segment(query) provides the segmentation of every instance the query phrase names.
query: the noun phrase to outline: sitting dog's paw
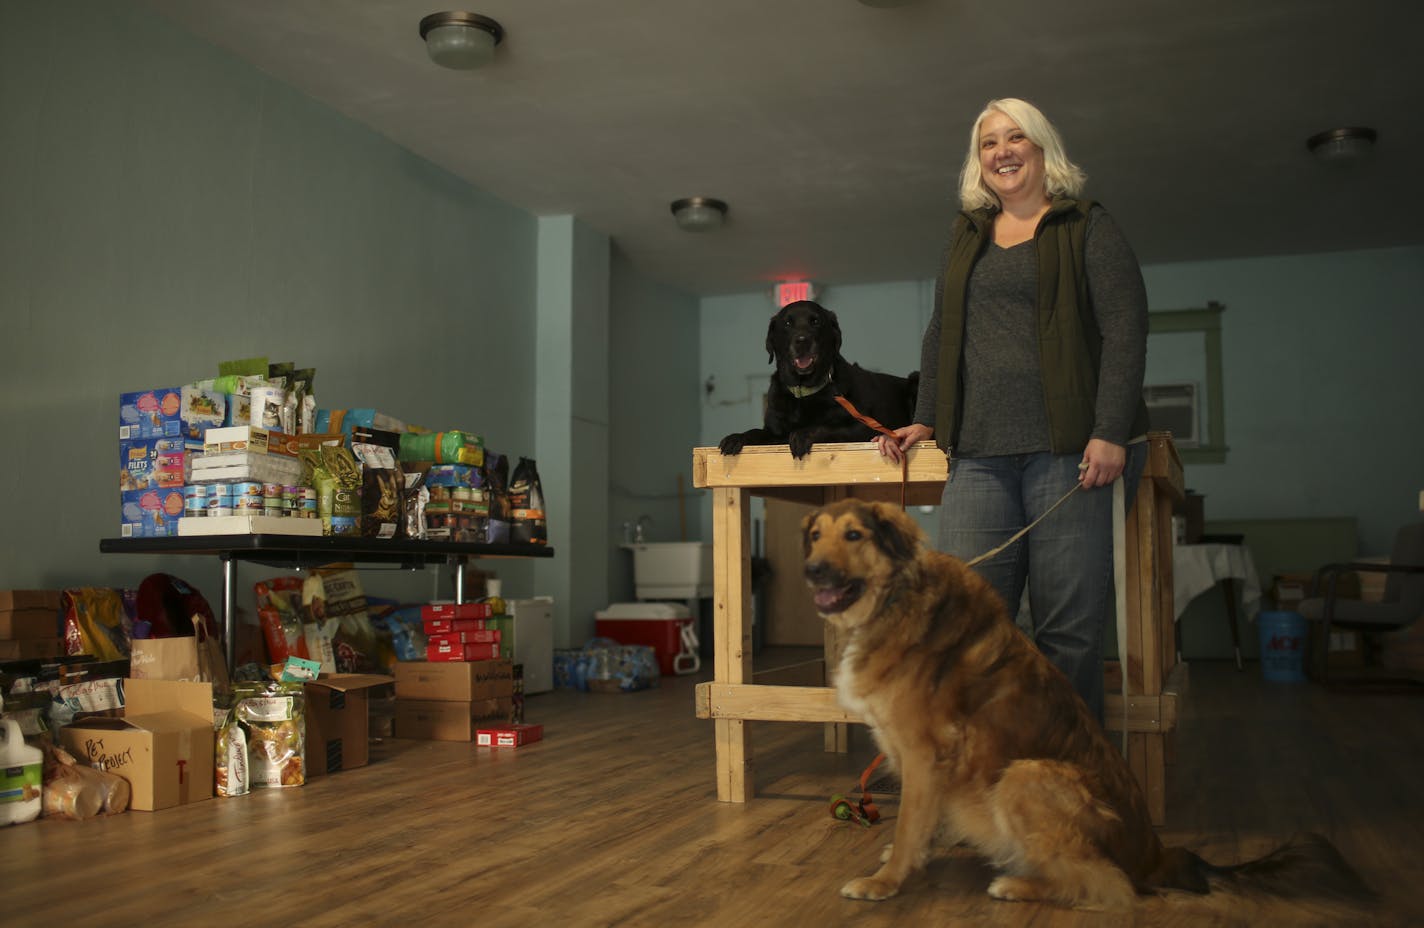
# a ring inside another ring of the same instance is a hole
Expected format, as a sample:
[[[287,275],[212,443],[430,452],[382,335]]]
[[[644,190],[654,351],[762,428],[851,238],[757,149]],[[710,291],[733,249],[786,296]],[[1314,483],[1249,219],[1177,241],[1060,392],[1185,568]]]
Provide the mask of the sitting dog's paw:
[[[813,437],[808,430],[798,430],[790,434],[788,442],[790,450],[794,458],[800,459],[808,455],[814,443]]]
[[[886,899],[895,895],[899,890],[899,885],[873,876],[855,879],[843,885],[839,893],[845,898],[877,901]]]
[[[1041,897],[1034,884],[1029,881],[1017,877],[1002,875],[995,878],[990,884],[987,891],[991,897],[1003,901],[1034,901]]]
[[[730,456],[739,454],[744,446],[744,438],[742,433],[733,433],[723,438],[719,444],[719,451],[724,455]]]

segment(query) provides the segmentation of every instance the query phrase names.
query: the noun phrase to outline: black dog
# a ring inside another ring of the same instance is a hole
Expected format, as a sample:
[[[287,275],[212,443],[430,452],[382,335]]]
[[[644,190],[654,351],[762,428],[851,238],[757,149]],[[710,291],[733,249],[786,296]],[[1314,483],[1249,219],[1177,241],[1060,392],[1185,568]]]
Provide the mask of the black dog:
[[[918,371],[905,378],[866,370],[840,356],[842,337],[836,314],[812,301],[798,301],[785,305],[770,321],[766,341],[769,360],[777,365],[765,399],[764,427],[727,435],[718,446],[723,455],[736,455],[747,445],[788,444],[794,457],[805,457],[814,443],[870,441],[877,433],[850,415],[834,398],[843,395],[859,412],[894,430],[912,422],[918,387]]]

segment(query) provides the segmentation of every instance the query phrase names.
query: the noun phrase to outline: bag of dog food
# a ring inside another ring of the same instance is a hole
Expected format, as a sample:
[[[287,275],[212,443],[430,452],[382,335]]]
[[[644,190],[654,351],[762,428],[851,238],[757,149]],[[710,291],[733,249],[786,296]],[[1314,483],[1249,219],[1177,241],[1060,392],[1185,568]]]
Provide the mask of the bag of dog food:
[[[510,539],[511,543],[547,544],[547,531],[544,498],[535,460],[521,457],[510,479],[509,494],[511,507],[510,516]]]

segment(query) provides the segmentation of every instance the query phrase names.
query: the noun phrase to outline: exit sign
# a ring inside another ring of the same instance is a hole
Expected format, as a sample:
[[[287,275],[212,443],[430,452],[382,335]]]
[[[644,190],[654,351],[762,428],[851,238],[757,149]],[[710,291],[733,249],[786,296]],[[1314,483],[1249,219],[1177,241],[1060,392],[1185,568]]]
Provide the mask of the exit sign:
[[[774,289],[774,299],[778,309],[794,302],[813,299],[815,295],[814,286],[808,281],[779,282]]]

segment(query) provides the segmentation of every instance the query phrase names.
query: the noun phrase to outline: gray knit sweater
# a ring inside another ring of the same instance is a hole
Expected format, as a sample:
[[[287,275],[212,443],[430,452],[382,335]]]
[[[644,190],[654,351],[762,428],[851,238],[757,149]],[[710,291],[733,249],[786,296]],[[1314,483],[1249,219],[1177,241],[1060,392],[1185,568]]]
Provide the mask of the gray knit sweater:
[[[955,455],[972,457],[1049,451],[1050,441],[1037,339],[1037,256],[1033,239],[1006,249],[990,243],[972,271],[969,282],[963,353],[963,415]],[[1146,356],[1147,298],[1139,266],[1127,241],[1107,211],[1096,205],[1089,214],[1085,243],[1085,265],[1094,314],[1104,341],[1092,437],[1126,445],[1142,389]],[[934,426],[944,275],[936,285],[933,314],[924,334],[915,422]]]

